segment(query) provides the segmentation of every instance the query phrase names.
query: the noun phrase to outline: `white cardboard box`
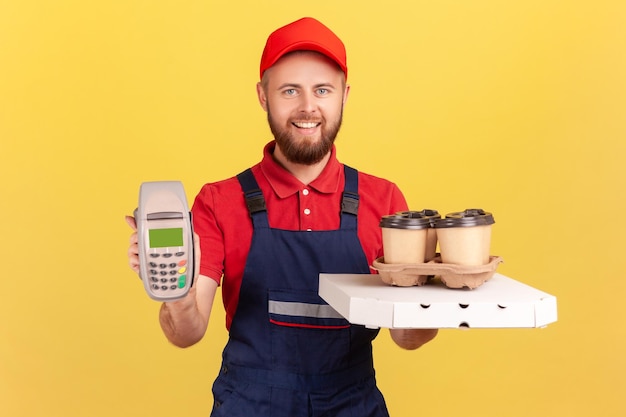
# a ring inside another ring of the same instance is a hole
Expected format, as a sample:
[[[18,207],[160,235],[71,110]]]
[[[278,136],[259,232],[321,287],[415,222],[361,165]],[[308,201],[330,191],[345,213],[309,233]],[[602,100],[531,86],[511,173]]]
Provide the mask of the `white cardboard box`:
[[[423,286],[401,287],[384,284],[378,275],[370,274],[320,274],[319,295],[339,313],[351,323],[374,328],[529,328],[544,327],[557,320],[557,308],[556,297],[500,274],[496,273],[489,281],[472,290],[447,288],[437,279]]]

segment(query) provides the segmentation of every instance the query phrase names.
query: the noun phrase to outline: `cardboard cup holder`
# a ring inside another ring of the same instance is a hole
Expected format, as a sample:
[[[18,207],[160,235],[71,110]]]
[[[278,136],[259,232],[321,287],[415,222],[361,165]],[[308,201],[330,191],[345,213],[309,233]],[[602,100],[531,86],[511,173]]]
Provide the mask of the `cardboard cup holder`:
[[[489,280],[495,273],[498,265],[504,261],[500,256],[490,256],[489,262],[484,265],[471,266],[442,263],[440,255],[428,262],[420,264],[384,264],[384,257],[380,257],[373,262],[371,268],[377,271],[383,282],[389,285],[402,287],[415,286],[423,286],[434,276],[439,276],[443,284],[449,288],[466,288],[473,289],[478,287]]]

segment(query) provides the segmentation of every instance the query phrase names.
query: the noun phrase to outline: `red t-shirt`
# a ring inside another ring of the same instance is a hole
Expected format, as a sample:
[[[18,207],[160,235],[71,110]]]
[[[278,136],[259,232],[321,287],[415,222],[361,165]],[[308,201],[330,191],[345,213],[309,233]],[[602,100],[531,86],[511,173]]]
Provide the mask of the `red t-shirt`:
[[[251,219],[247,209],[241,187],[236,176],[222,181],[205,184],[197,196],[192,209],[195,232],[199,235],[201,251],[200,274],[211,278],[221,284],[223,300],[226,311],[226,327],[229,328],[237,306],[239,291],[253,232]],[[333,146],[330,159],[320,176],[308,185],[302,183],[274,160],[272,155],[276,142],[271,142],[265,146],[263,160],[251,168],[265,199],[270,227],[278,229],[308,231],[339,229],[340,223],[340,203],[345,182],[343,165],[336,158],[336,150]],[[408,209],[404,196],[396,185],[386,180],[359,172],[358,236],[369,264],[382,255],[382,239],[379,224],[382,216]]]

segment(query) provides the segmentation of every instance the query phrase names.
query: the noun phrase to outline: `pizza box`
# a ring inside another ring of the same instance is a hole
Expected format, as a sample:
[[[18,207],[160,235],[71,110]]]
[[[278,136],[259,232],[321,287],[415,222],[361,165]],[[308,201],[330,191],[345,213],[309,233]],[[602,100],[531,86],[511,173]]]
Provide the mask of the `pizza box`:
[[[454,289],[446,287],[437,277],[422,286],[399,287],[384,283],[378,274],[320,274],[319,296],[352,324],[362,325],[372,328],[537,328],[544,327],[557,321],[557,306],[556,297],[496,272],[489,281],[474,289]]]

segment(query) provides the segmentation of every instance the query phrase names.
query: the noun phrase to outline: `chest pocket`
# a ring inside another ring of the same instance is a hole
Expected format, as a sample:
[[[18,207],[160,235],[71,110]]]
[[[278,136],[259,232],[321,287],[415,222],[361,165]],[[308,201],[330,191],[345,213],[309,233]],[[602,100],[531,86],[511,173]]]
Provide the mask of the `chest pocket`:
[[[276,369],[313,374],[318,374],[346,367],[350,357],[351,335],[353,326],[320,298],[315,291],[269,290],[268,307],[268,313],[270,328],[272,367]]]

